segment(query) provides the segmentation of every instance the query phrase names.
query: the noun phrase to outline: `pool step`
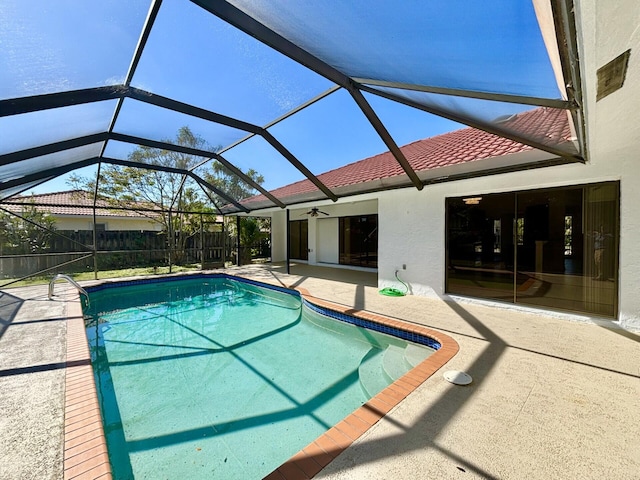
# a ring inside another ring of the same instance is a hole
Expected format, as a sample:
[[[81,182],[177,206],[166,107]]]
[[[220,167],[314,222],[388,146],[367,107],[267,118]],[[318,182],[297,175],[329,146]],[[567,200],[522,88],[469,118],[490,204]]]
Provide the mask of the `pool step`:
[[[390,345],[383,351],[377,348],[371,348],[364,356],[361,361],[359,368],[359,377],[361,386],[364,392],[368,397],[372,397],[387,386],[423,361],[434,352],[432,349],[413,344],[407,344],[404,348],[396,345]]]
[[[389,345],[384,352],[383,357],[383,371],[389,383],[391,383],[406,373],[409,369],[405,360],[405,349],[401,347],[393,345]]]
[[[370,398],[374,396],[388,385],[389,381],[383,373],[383,352],[377,348],[371,348],[362,359],[358,369],[360,384],[366,396]]]
[[[430,348],[414,344],[409,343],[404,350],[404,358],[406,363],[410,369],[416,366],[421,363],[435,351]]]

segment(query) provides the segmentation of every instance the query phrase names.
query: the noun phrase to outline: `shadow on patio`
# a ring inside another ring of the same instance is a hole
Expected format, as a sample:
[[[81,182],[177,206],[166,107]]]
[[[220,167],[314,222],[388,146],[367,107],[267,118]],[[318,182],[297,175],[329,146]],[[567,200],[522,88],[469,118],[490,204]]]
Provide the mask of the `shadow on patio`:
[[[306,265],[287,277],[275,269],[261,274],[282,285],[304,286],[316,297],[448,332],[460,345],[460,352],[443,368],[467,371],[475,380],[468,387],[459,387],[446,383],[439,371],[345,451],[338,446],[329,454],[338,457],[322,470],[316,478],[338,479],[363,478],[456,478],[465,471],[474,478],[600,478],[611,476],[611,454],[626,461],[616,463],[616,476],[624,477],[640,468],[640,459],[634,446],[633,426],[640,421],[639,409],[634,407],[631,419],[628,408],[617,409],[612,406],[636,406],[640,393],[640,359],[636,334],[610,327],[581,323],[540,312],[534,313],[444,299],[439,300],[414,297],[384,298],[371,286],[342,283],[338,269],[326,269],[322,278],[302,274]],[[288,470],[302,474],[299,463]],[[323,459],[307,457],[319,464]]]

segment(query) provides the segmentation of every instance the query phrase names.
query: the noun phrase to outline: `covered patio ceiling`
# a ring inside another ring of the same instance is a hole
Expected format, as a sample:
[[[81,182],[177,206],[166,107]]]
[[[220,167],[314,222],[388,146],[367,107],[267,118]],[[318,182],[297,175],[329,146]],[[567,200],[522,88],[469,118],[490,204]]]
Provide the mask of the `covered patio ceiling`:
[[[560,162],[583,162],[587,156],[572,0],[534,0],[526,2],[436,0],[431,2],[236,0],[118,0],[97,3],[71,0],[49,4],[24,0],[11,0],[0,5],[0,201],[84,167],[108,164],[169,171],[218,196],[226,205],[215,205],[224,213],[251,212],[250,206],[206,181],[203,174],[214,162],[282,209],[290,203],[270,193],[276,186],[307,178],[315,187],[308,199],[333,199],[360,193],[356,186],[338,195],[317,178],[321,172],[388,150],[405,173],[401,185],[422,189],[425,184],[398,146],[466,125],[527,145]],[[515,128],[505,118],[541,107],[565,111],[572,132],[571,143],[548,137],[544,128]],[[135,162],[130,155],[139,146],[187,154],[199,159],[187,168]],[[192,148],[169,141],[185,125],[206,142],[207,148]],[[264,175],[266,182],[261,186],[245,174],[252,169]]]

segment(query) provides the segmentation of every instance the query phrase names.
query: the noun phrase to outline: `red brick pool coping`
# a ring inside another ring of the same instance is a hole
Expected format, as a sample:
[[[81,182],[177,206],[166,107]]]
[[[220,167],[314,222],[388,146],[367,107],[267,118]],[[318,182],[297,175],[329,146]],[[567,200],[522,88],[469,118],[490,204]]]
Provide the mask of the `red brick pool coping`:
[[[457,342],[452,338],[442,333],[428,328],[365,311],[353,309],[314,297],[305,288],[296,288],[306,300],[316,305],[335,311],[432,338],[442,344],[439,349],[418,365],[373,397],[367,402],[304,448],[267,476],[264,480],[304,480],[312,478],[360,437],[425,381],[450,360],[460,350]]]
[[[79,301],[67,302],[67,345],[64,438],[64,480],[82,480],[97,479],[106,480],[112,478],[100,410],[97,395],[81,306]]]
[[[292,457],[264,478],[270,480],[296,480],[311,479],[349,446],[452,358],[459,350],[457,342],[447,335],[428,328],[365,311],[353,309],[314,297],[306,289],[296,288],[308,302],[335,311],[432,338],[442,344],[439,349],[422,362],[376,395],[367,402]],[[85,480],[96,479],[107,480],[112,478],[103,427],[90,358],[89,350],[80,301],[67,303],[67,355],[64,433],[64,480]]]

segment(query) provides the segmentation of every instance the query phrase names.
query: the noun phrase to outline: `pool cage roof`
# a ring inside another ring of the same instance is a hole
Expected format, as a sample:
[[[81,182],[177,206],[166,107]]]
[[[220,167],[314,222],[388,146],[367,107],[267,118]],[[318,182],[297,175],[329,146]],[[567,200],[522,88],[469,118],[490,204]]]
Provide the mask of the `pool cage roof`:
[[[544,154],[529,164],[520,162],[514,169],[585,160],[587,156],[572,0],[534,0],[527,2],[434,0],[430,2],[237,0],[114,0],[107,2],[9,0],[0,7],[0,202],[82,167],[110,164],[176,172],[218,201],[218,212],[229,214],[347,196],[362,193],[364,187],[354,184],[336,194],[317,177],[320,173],[383,151],[389,151],[405,173],[393,186],[425,186],[398,145],[468,126],[527,145]],[[550,135],[542,125],[515,127],[504,119],[541,107],[565,112],[571,133],[570,142]],[[267,203],[244,202],[207,181],[205,173],[215,164],[267,199]],[[196,159],[186,167],[139,163],[131,153],[140,146],[188,155]],[[291,203],[270,193],[274,188],[303,178],[313,182],[314,190]],[[205,141],[206,147],[194,148],[169,140],[185,125]],[[246,174],[251,168],[266,177],[263,187]]]

